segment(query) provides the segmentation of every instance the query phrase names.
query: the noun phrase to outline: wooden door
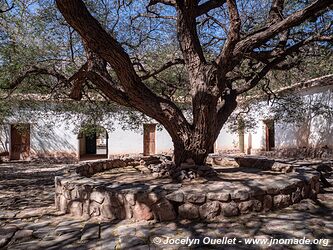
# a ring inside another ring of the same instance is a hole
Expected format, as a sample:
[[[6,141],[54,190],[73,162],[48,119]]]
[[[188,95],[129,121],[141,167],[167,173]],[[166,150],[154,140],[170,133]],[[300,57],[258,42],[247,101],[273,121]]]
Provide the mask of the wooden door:
[[[143,153],[145,156],[150,155],[154,155],[155,153],[155,146],[156,128],[156,124],[144,124],[144,142]]]
[[[216,143],[214,143],[211,147],[209,151],[209,153],[215,153],[216,145]]]
[[[28,124],[14,124],[16,125],[11,125],[11,138],[10,155],[10,159],[12,160],[16,160],[25,159],[29,157],[30,153],[30,125]]]
[[[275,145],[275,134],[274,121],[272,120],[265,122],[266,126],[266,151],[270,151],[274,149]]]

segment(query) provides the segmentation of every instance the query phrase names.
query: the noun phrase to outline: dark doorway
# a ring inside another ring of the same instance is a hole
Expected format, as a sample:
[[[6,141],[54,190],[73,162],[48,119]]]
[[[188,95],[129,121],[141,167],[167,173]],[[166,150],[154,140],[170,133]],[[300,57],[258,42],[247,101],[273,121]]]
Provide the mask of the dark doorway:
[[[209,151],[210,155],[211,154],[215,153],[216,143],[214,143],[211,147]]]
[[[265,137],[266,151],[270,151],[274,150],[275,146],[275,131],[274,120],[266,120],[265,122],[264,120],[265,126]]]
[[[30,155],[30,124],[12,124],[11,126],[10,147],[10,160],[22,160],[27,159]]]
[[[108,156],[108,134],[105,128],[98,126],[96,127],[92,125],[90,125],[85,128],[81,130],[78,137],[79,141],[79,152],[80,160],[91,160],[107,158]],[[88,130],[87,127],[89,128]]]
[[[97,136],[95,132],[94,134],[92,134],[86,135],[86,154],[96,154],[97,152],[97,141],[96,143]]]

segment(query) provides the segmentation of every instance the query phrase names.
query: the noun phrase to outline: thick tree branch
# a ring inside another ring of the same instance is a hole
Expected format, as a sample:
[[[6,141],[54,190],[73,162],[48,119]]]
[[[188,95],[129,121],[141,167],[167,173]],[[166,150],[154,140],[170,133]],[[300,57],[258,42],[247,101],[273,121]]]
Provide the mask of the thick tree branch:
[[[198,6],[197,10],[196,11],[196,16],[198,17],[205,14],[214,9],[221,7],[225,4],[226,0],[210,0]]]
[[[128,93],[130,95],[141,98],[149,98],[153,99],[157,97],[141,82],[141,81],[134,69],[129,57],[118,42],[105,31],[95,18],[91,15],[82,1],[80,0],[67,1],[63,0],[57,0],[58,7],[68,22],[82,37],[87,45],[91,49],[110,64],[115,71],[121,84]]]
[[[15,90],[14,89],[16,88],[27,78],[34,75],[48,75],[56,77],[58,81],[67,81],[66,77],[59,73],[55,71],[50,69],[42,68],[36,66],[32,66],[32,67],[22,73],[11,83],[10,82],[9,89]]]
[[[300,24],[311,17],[318,15],[319,13],[323,11],[327,8],[333,5],[331,0],[317,0],[305,8],[292,14],[286,18],[279,22],[278,22],[264,30],[247,37],[239,42],[236,46],[234,54],[235,57],[241,57],[244,52],[252,51],[255,48],[261,45],[271,38],[272,38],[281,32],[296,26]]]
[[[69,95],[70,98],[74,100],[81,100],[82,98],[82,88],[87,79],[87,77],[88,63],[85,63],[77,72],[73,74],[73,76],[69,78],[68,82],[73,82],[73,86],[70,94]]]
[[[272,4],[271,9],[269,13],[269,25],[270,25],[274,24],[283,20],[283,14],[284,4],[285,0],[274,0]],[[287,29],[279,34],[279,42],[276,49],[278,50],[284,48],[287,43],[289,31]]]
[[[158,121],[165,126],[173,139],[179,138],[179,133],[189,134],[190,126],[179,108],[172,102],[155,94],[144,84],[136,73],[128,54],[126,53],[117,40],[104,30],[100,24],[90,13],[84,4],[82,0],[56,0],[57,6],[67,21],[81,36],[87,46],[100,57],[110,64],[117,76],[118,80],[124,91],[130,100],[133,107]]]
[[[184,64],[184,60],[179,58],[178,58],[164,64],[159,68],[151,72],[147,72],[144,76],[141,76],[141,79],[144,80],[145,80],[151,77],[155,76],[171,67],[175,65],[182,64]]]
[[[236,92],[232,90],[229,94],[225,96],[223,100],[224,102],[222,106],[218,109],[217,116],[217,129],[219,133],[223,126],[227,121],[227,120],[235,109],[237,108],[237,96]],[[218,135],[217,133],[216,138]]]
[[[87,75],[87,78],[99,89],[112,101],[117,103],[121,105],[131,107],[130,100],[130,98],[122,91],[118,89],[113,86],[113,82],[110,82],[110,79],[103,74],[99,72],[90,71]]]
[[[171,6],[175,6],[176,2],[176,0],[150,0],[149,5],[148,3],[148,7],[151,6],[155,5],[159,3],[160,3]]]
[[[270,11],[269,10],[269,15],[268,22],[272,24],[282,20],[283,18],[283,13],[284,1],[286,0],[273,0]]]
[[[156,19],[167,19],[176,20],[176,17],[174,16],[170,16],[160,15],[155,13],[153,14],[147,13],[144,13],[140,14],[134,18],[142,17]]]
[[[307,39],[296,44],[285,50],[283,54],[279,55],[281,56],[275,58],[267,64],[257,73],[243,86],[237,89],[236,91],[237,95],[239,95],[250,90],[255,87],[264,76],[272,69],[280,63],[284,61],[287,56],[293,53],[298,51],[300,47],[302,47],[307,41]]]
[[[138,99],[150,99],[158,104],[157,100],[157,96],[142,83],[140,78],[135,71],[128,55],[123,49],[119,43],[104,30],[95,18],[93,18],[81,0],[77,0],[69,1],[57,0],[57,5],[70,25],[78,31],[88,47],[108,62],[115,71],[118,77],[120,83],[128,94],[128,95]]]
[[[3,13],[7,12],[13,9],[15,6],[13,3],[10,7],[4,10],[0,9],[0,14]]]
[[[255,51],[249,52],[248,52],[244,54],[245,58],[254,59],[260,62],[267,64],[269,63],[269,60],[277,57],[282,56],[285,54],[286,49],[281,50],[283,49],[278,50],[274,49],[273,50],[267,51],[253,52]],[[322,35],[318,34],[319,35],[314,35],[303,41],[297,43],[303,46],[310,43],[318,41],[325,42],[329,42],[333,41],[333,36],[326,35]]]
[[[206,59],[205,59],[197,32],[195,11],[196,12],[197,5],[196,1],[187,1],[190,3],[185,3],[184,1],[180,1],[177,4],[177,35],[185,63],[189,70],[189,74],[196,74],[199,72],[193,72],[198,70],[202,64],[206,63]]]
[[[217,65],[221,66],[225,68],[224,71],[227,71],[230,66],[228,67],[227,65],[232,63],[230,61],[235,47],[240,38],[240,33],[241,23],[235,0],[228,0],[225,2],[227,2],[229,13],[230,25],[227,39],[221,53],[218,57],[216,61]],[[224,64],[223,66],[221,65]]]

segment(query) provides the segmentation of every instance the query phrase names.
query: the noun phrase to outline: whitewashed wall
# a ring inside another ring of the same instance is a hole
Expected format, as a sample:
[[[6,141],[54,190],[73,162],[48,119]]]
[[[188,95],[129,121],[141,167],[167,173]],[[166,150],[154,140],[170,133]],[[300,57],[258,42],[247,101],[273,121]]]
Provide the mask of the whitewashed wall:
[[[31,149],[35,152],[39,152],[43,153],[50,152],[65,152],[70,153],[75,152],[76,154],[77,150],[78,142],[77,135],[73,133],[74,124],[66,125],[55,120],[52,121],[54,125],[51,126],[41,120],[37,123],[39,124],[35,123],[31,124]]]
[[[20,113],[13,117],[8,118],[7,124],[24,123],[31,123],[31,153],[53,153],[57,152],[78,155],[84,151],[84,143],[79,144],[78,134],[75,131],[78,121],[68,119],[66,123],[51,114],[36,114],[35,119],[33,114],[26,115]],[[317,147],[326,146],[333,147],[333,116],[329,119],[322,117],[315,117],[305,127],[298,127],[293,124],[285,124],[278,122],[275,123],[275,148],[295,147],[312,146]],[[108,143],[108,151],[109,155],[113,155],[129,153],[143,153],[143,125],[141,131],[123,130],[117,121],[104,121],[114,124],[114,130],[107,131],[109,136]],[[225,126],[220,133],[215,145],[216,153],[220,150],[239,150],[239,135],[228,132]],[[313,89],[302,93],[305,98],[311,98],[325,102],[333,107],[333,93],[332,88]],[[265,148],[265,125],[259,116],[256,129],[252,133],[252,150],[261,150]],[[157,130],[156,135],[156,153],[170,152],[173,148],[172,140],[165,129],[161,131]],[[7,131],[0,130],[0,134],[1,142],[8,141],[8,126],[6,126]],[[248,139],[249,135],[247,132],[244,136],[245,151],[248,147]],[[2,143],[0,143],[0,151],[4,151]],[[267,107],[265,113],[269,112],[269,107]]]
[[[10,140],[4,136],[8,134],[10,124],[25,123],[30,123],[30,148],[32,154],[52,154],[59,153],[80,155],[85,151],[84,136],[79,144],[77,128],[79,125],[77,120],[68,120],[65,122],[62,120],[58,120],[58,116],[50,114],[44,115],[40,113],[34,117],[33,113],[25,116],[22,112],[21,114],[15,117],[9,117],[7,120],[7,126],[0,130],[0,135],[1,141],[6,141]],[[113,155],[131,153],[143,153],[143,125],[141,131],[123,130],[120,124],[116,121],[112,121],[114,125],[111,131],[107,129],[109,138],[108,141],[108,151],[109,155]],[[170,152],[173,148],[173,144],[171,138],[164,128],[162,131],[158,130],[156,132],[156,153],[161,153]],[[7,151],[3,148],[2,143],[0,143],[0,151]],[[107,123],[111,121],[104,121]]]
[[[109,137],[108,144],[109,154],[114,154],[137,153],[143,153],[143,125],[142,127],[142,131],[123,130],[119,124],[119,123],[115,122],[114,131],[109,132]],[[171,138],[165,129],[161,131],[157,130],[156,133],[156,153],[168,152],[173,149],[173,144]]]
[[[313,114],[304,114],[305,122],[300,126],[293,124],[277,123],[276,130],[276,143],[278,148],[295,147],[319,147],[326,146],[333,147],[333,119],[332,115],[327,117],[319,116],[313,117]],[[328,106],[333,107],[333,88],[328,86],[329,87],[316,88],[310,89],[301,93],[305,101],[314,103],[319,102]],[[299,112],[296,109],[295,112]]]
[[[332,115],[328,117],[319,116],[311,117],[314,115],[309,113],[306,121],[301,126],[294,124],[275,121],[275,149],[288,148],[311,147],[322,147],[327,146],[333,149],[333,117]],[[265,128],[266,126],[263,120],[269,118],[273,118],[274,114],[270,112],[270,106],[265,103],[263,103],[260,113],[258,111],[254,116],[257,121],[257,127],[251,132],[252,140],[252,150],[265,150],[266,139]],[[298,94],[307,102],[319,102],[328,106],[333,107],[333,86],[326,86],[324,87],[317,87],[302,91]],[[216,147],[219,150],[235,150],[239,149],[239,138],[238,134],[233,134],[229,133],[223,128],[217,140]],[[244,138],[244,144],[245,152],[248,147],[248,141],[249,133],[245,133]],[[299,112],[297,109],[295,112]]]
[[[9,146],[9,131],[8,126],[4,125],[6,126],[0,126],[0,152],[5,152],[9,150],[8,148]]]

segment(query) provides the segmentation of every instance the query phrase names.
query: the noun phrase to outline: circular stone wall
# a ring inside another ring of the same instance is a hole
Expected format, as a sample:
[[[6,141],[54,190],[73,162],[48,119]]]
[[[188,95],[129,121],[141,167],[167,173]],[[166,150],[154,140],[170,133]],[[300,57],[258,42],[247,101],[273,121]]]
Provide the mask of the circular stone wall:
[[[159,221],[167,221],[179,219],[218,221],[226,217],[236,216],[253,212],[265,212],[286,207],[305,198],[315,198],[319,190],[319,174],[314,170],[310,170],[300,167],[292,173],[268,176],[266,181],[246,179],[239,183],[218,180],[195,184],[175,184],[171,183],[151,184],[142,182],[128,183],[113,183],[103,180],[89,179],[93,174],[115,168],[121,168],[127,166],[149,165],[160,160],[156,157],[138,158],[127,158],[90,162],[71,166],[65,176],[55,178],[55,205],[59,211],[81,217],[95,217],[105,220],[120,220],[124,219],[147,220],[155,219]]]

